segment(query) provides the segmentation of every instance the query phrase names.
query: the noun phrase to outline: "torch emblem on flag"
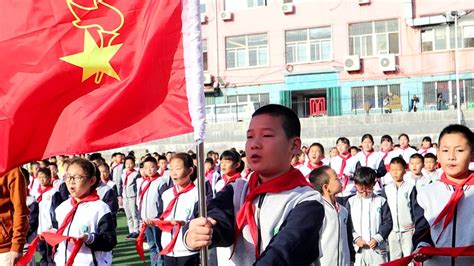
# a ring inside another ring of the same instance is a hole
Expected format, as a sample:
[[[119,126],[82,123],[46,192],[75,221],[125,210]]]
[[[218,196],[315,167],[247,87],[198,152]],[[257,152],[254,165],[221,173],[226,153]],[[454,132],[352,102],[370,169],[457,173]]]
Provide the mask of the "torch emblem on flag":
[[[82,52],[66,56],[60,58],[61,60],[78,67],[82,68],[82,82],[95,75],[95,83],[100,84],[105,74],[119,81],[120,77],[110,62],[111,60],[121,47],[123,43],[118,43],[114,44],[114,40],[120,35],[119,30],[124,26],[124,17],[120,10],[102,0],[92,0],[86,1],[82,0],[76,1],[70,0],[66,0],[68,7],[75,19],[72,23],[77,29],[84,30],[84,48]],[[80,4],[76,2],[90,2],[89,6],[84,3]]]

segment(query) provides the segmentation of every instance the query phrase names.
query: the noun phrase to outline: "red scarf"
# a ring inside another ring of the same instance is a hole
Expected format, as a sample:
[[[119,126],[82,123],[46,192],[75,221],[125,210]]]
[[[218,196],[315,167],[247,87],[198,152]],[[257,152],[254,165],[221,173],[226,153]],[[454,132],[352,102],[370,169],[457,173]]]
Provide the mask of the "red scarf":
[[[215,171],[213,166],[210,170],[205,173],[205,175],[206,179],[210,182],[208,183],[212,183],[212,178]]]
[[[236,235],[240,235],[245,225],[249,226],[250,231],[255,247],[255,255],[257,259],[260,254],[259,248],[257,244],[258,242],[258,230],[254,215],[255,213],[255,207],[252,202],[260,195],[268,193],[278,193],[296,188],[296,187],[307,186],[311,187],[311,185],[304,177],[299,170],[292,167],[290,171],[280,176],[271,179],[260,184],[258,174],[254,172],[250,177],[248,183],[248,193],[243,204],[236,217],[237,222]]]
[[[143,177],[144,180],[141,185],[139,191],[139,200],[140,204],[139,209],[141,210],[143,199],[145,194],[149,188],[152,182],[156,180],[160,177],[158,174],[153,175],[155,176],[149,177],[147,176]],[[143,187],[143,184],[146,182],[144,181],[148,181],[145,185],[145,187]]]
[[[387,164],[385,164],[385,159],[388,155],[393,149],[391,149],[387,151],[385,152],[386,151],[381,151],[385,154],[384,155],[382,158],[382,163],[383,161],[387,172],[389,172],[390,168],[390,162]]]
[[[342,160],[341,167],[338,175],[340,178],[344,174],[344,170],[346,166],[347,162],[348,159],[352,157],[353,156],[349,153],[347,157],[343,157],[342,155],[338,154],[338,155]]]
[[[38,191],[39,195],[36,200],[37,200],[38,205],[42,200],[42,198],[43,194],[49,191],[53,188],[53,185],[50,184],[50,185],[45,186],[44,191],[41,186],[38,187]]]
[[[307,164],[307,167],[311,170],[313,170],[321,167],[322,165],[323,167],[323,162],[321,161],[317,163],[316,162],[316,166],[314,166],[310,163],[312,162],[308,162]]]
[[[436,241],[436,243],[438,242],[445,229],[452,219],[454,215],[458,202],[463,198],[464,194],[464,188],[463,190],[464,185],[474,185],[474,173],[470,172],[466,178],[465,178],[461,184],[457,184],[450,180],[448,180],[445,173],[442,174],[440,181],[448,185],[451,185],[455,187],[455,192],[451,196],[448,202],[434,222],[432,227],[441,222],[444,217],[444,221],[443,225],[442,230]]]
[[[55,233],[51,232],[44,232],[41,234],[48,244],[53,247],[65,240],[69,241],[70,240],[74,241],[74,246],[70,256],[67,261],[66,266],[72,266],[74,262],[76,256],[82,246],[83,241],[75,237],[63,236],[63,233],[67,227],[71,222],[79,206],[83,203],[96,201],[100,199],[95,189],[91,194],[83,198],[78,202],[73,198],[71,196],[71,202],[72,208],[66,216],[63,222],[59,228]],[[22,266],[26,266],[31,260],[36,250],[37,245],[40,239],[40,234],[32,242],[29,246],[26,254],[18,261],[17,265]]]
[[[427,152],[429,149],[430,148],[425,149],[421,148],[420,151],[421,151],[420,154],[424,156]]]
[[[223,177],[225,184],[224,186],[229,185],[227,184],[232,183],[234,182],[239,178],[241,178],[241,174],[239,173],[237,173],[232,176],[228,176],[224,174],[223,173]]]
[[[31,190],[33,187],[35,180],[37,177],[32,175],[32,177],[31,182],[29,186],[29,190]]]
[[[195,184],[191,181],[186,187],[178,192],[175,185],[173,189],[174,198],[170,202],[167,207],[158,219],[153,219],[153,225],[159,227],[162,231],[167,232],[172,232],[174,228],[175,228],[172,240],[158,255],[165,255],[173,251],[177,239],[182,226],[185,223],[181,221],[175,221],[175,225],[171,221],[163,220],[170,215],[175,206],[179,196],[195,188]],[[147,224],[143,223],[138,237],[136,243],[136,249],[138,254],[143,261],[145,261],[143,247],[145,231]]]
[[[120,165],[122,165],[117,163],[113,166],[112,167],[111,172],[113,172],[115,168],[116,168]]]
[[[160,167],[158,174],[160,177],[163,176],[164,173],[167,169],[166,168],[162,169]]]
[[[368,153],[367,154],[363,151],[362,151],[365,157],[365,166],[368,167],[368,160],[370,156],[371,155],[372,155],[374,151],[373,150]]]
[[[132,170],[126,173],[124,182],[124,186],[127,187],[128,182],[128,178],[130,175],[131,174],[135,172],[135,169],[132,169]]]
[[[428,247],[426,246],[421,248],[418,252],[402,258],[392,261],[381,264],[383,266],[407,266],[412,260],[416,254],[421,254],[429,256],[448,256],[452,257],[467,256],[474,256],[474,245],[469,246],[449,248],[447,247],[439,247],[441,248],[433,247]]]

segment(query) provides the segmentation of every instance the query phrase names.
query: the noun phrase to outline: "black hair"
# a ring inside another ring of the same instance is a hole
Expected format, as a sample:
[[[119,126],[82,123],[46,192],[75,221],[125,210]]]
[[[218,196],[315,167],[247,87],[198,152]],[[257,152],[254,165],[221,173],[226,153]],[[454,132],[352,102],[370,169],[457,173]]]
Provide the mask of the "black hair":
[[[127,156],[125,159],[125,163],[127,160],[131,160],[135,165],[135,157],[131,156]]]
[[[22,167],[20,167],[20,170],[22,174],[25,179],[27,187],[30,183],[30,178],[29,180],[30,175],[27,169],[26,169]]]
[[[435,160],[436,163],[437,159],[437,156],[435,154],[431,153],[426,153],[424,156],[425,160],[429,158],[431,158]]]
[[[105,160],[100,153],[91,153],[93,154],[89,155],[89,160],[92,161],[98,160],[101,161],[105,161]],[[112,157],[114,157],[118,154],[114,153],[116,155],[112,155]]]
[[[319,147],[324,157],[324,153],[325,153],[323,145],[319,143],[312,143],[309,148],[308,151],[309,153],[309,149],[310,151],[312,147]]]
[[[49,168],[41,168],[38,170],[38,174],[41,173],[42,173],[48,177],[49,178],[51,178],[52,173],[51,172]]]
[[[360,148],[356,146],[351,146],[349,149],[349,151],[352,151],[354,149],[358,151],[359,153],[360,149]]]
[[[104,163],[105,164],[102,164],[98,165],[98,168],[103,167],[110,173],[110,169],[109,165],[108,165]]]
[[[369,138],[371,140],[372,144],[374,144],[374,140],[372,135],[370,134],[364,134],[361,139],[361,143],[362,142],[367,138]]]
[[[467,140],[469,145],[471,149],[471,153],[474,153],[474,134],[470,129],[463,125],[456,124],[452,124],[444,128],[441,132],[439,136],[438,143],[441,143],[441,138],[448,134],[461,134]]]
[[[339,137],[336,141],[336,146],[337,144],[337,143],[341,142],[348,145],[349,146],[350,146],[350,142],[348,138],[344,137]]]
[[[70,163],[68,167],[68,168],[73,165],[77,165],[82,168],[85,174],[87,179],[91,179],[93,176],[96,177],[96,181],[91,187],[90,193],[91,192],[93,192],[97,187],[100,181],[99,172],[99,170],[95,164],[88,160],[83,158],[78,157],[74,157],[76,158],[71,159]]]
[[[222,153],[220,157],[220,160],[229,160],[235,163],[239,163],[240,164],[236,171],[239,172],[243,171],[244,167],[244,163],[241,160],[240,154],[235,150],[234,150],[230,149],[232,150],[227,150]]]
[[[262,106],[253,113],[252,118],[256,117],[256,116],[265,114],[273,117],[277,117],[281,119],[281,125],[284,130],[286,135],[288,139],[295,137],[300,137],[301,133],[301,126],[300,121],[297,115],[289,108],[282,105],[272,104]]]
[[[407,138],[408,142],[410,142],[409,136],[405,133],[401,133],[398,137],[398,140],[400,140],[402,136],[403,138],[403,136]]]
[[[391,159],[390,164],[390,165],[394,164],[398,164],[402,165],[403,169],[406,169],[407,164],[405,160],[401,157],[395,157]]]
[[[56,163],[50,163],[49,162],[48,167],[50,166],[54,166],[57,170],[58,168],[58,167]]]
[[[211,163],[209,164],[214,165],[214,160],[213,159],[208,157],[208,158],[205,159],[205,163]]]
[[[309,177],[310,182],[314,187],[314,189],[322,194],[323,192],[323,185],[329,183],[330,177],[327,171],[331,169],[331,167],[324,165],[320,167],[315,169],[310,172]]]
[[[366,167],[359,167],[355,172],[353,177],[354,179],[354,183],[357,184],[367,186],[374,186],[377,175],[376,172],[372,168]]]
[[[391,136],[389,135],[383,135],[381,138],[380,144],[381,143],[383,143],[385,141],[390,141],[388,142],[393,143],[393,140]]]
[[[171,160],[178,159],[182,161],[185,169],[193,168],[193,171],[190,177],[190,178],[193,183],[195,179],[196,181],[197,175],[197,169],[193,162],[192,156],[187,153],[180,152],[175,154],[171,157]]]
[[[421,154],[417,153],[415,153],[410,156],[410,160],[413,159],[420,159],[423,164],[424,162],[424,158]]]
[[[161,160],[163,160],[167,161],[167,160],[166,156],[159,155],[157,159],[156,160],[157,162]]]
[[[150,156],[147,156],[143,161],[142,163],[145,164],[143,163],[149,162],[154,163],[152,164],[158,165],[157,161],[154,157]]]
[[[431,143],[429,144],[432,144],[432,140],[431,137],[427,136],[425,136],[424,138],[423,136],[422,142],[427,141]]]

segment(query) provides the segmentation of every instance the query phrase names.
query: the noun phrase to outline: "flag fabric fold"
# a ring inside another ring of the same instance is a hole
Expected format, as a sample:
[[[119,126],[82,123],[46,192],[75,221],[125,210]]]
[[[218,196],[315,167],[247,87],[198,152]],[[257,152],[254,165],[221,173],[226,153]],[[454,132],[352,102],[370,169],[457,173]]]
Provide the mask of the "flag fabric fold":
[[[193,132],[196,140],[204,138],[204,105],[201,38],[198,0],[153,1],[75,0],[54,1],[38,0],[9,2],[0,9],[0,62],[0,153],[0,175],[13,167],[33,160],[37,160],[60,154],[75,154],[110,149]]]

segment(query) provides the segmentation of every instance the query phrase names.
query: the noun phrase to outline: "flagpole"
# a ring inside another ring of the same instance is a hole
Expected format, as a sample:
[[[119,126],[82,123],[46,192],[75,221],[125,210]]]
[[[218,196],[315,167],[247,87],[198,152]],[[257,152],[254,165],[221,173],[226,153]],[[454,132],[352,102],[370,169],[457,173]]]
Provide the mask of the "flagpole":
[[[196,148],[197,152],[197,159],[198,163],[197,167],[198,175],[198,191],[199,217],[207,217],[206,193],[206,189],[204,173],[204,141],[199,141]],[[200,249],[201,266],[208,266],[208,249],[209,248],[205,247]]]

